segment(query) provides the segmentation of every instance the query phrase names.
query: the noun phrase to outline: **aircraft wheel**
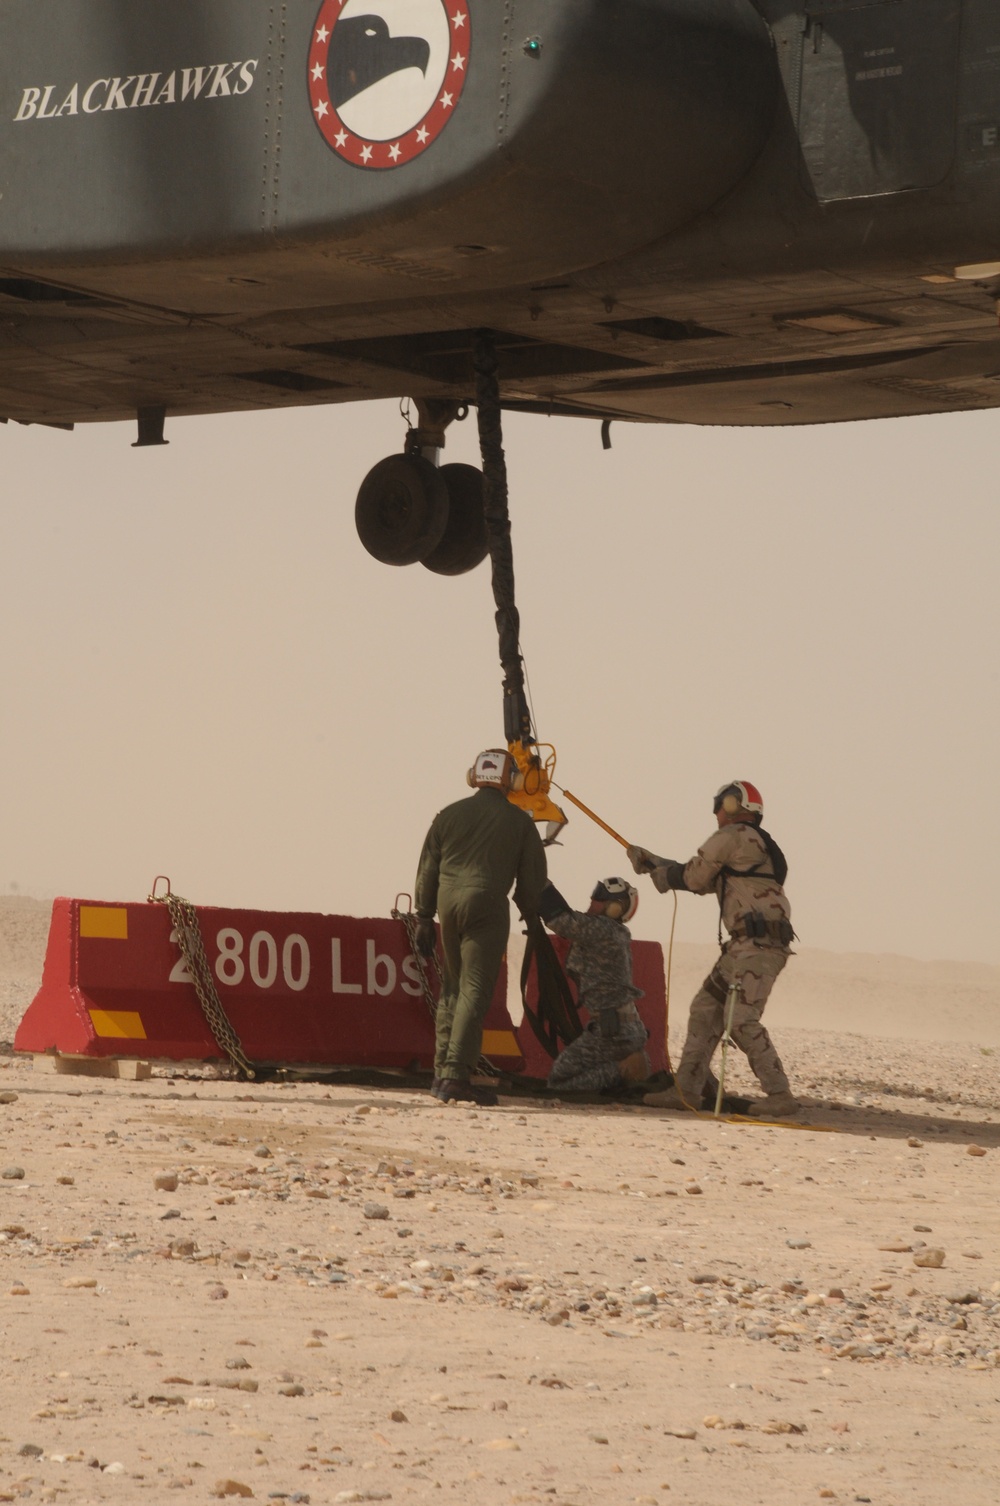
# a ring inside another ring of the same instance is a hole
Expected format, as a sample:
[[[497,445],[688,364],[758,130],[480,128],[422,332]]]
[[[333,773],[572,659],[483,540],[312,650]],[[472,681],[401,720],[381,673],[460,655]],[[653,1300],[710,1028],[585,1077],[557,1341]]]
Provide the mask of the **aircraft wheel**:
[[[487,528],[483,509],[483,473],[471,465],[456,463],[441,467],[439,474],[448,489],[449,507],[447,523],[440,541],[433,550],[422,558],[422,564],[436,573],[453,576],[468,572],[477,567],[488,554]]]
[[[437,467],[420,455],[393,455],[379,462],[364,479],[359,490],[355,512],[356,528],[364,548],[380,562],[392,565],[405,565],[415,563],[434,551],[444,535],[449,516],[449,495],[447,485]]]

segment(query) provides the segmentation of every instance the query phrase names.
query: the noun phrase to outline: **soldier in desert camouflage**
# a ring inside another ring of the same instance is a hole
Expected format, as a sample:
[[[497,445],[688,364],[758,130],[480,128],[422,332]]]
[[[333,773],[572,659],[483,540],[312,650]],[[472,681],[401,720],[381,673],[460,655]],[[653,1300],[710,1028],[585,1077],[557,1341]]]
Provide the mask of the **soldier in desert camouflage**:
[[[731,1032],[732,1040],[743,1051],[766,1096],[751,1105],[749,1113],[765,1117],[789,1115],[798,1108],[779,1057],[761,1018],[773,984],[786,964],[794,934],[784,887],[788,864],[776,843],[761,827],[764,806],[758,790],[747,781],[734,781],[718,790],[713,807],[719,827],[687,864],[661,858],[640,847],[629,847],[629,857],[636,872],[649,874],[658,890],[686,890],[699,894],[715,893],[720,904],[720,958],[691,1003],[686,1043],[675,1075],[675,1087],[666,1093],[646,1095],[647,1104],[672,1107],[700,1106],[713,1055],[723,1035],[726,1005],[731,987],[737,985]],[[730,935],[722,945],[722,926]]]
[[[619,1090],[628,1082],[642,1082],[650,1075],[650,1065],[644,1049],[648,1034],[634,1003],[643,994],[632,982],[631,936],[626,924],[638,905],[638,891],[624,879],[613,877],[600,881],[593,891],[588,912],[573,911],[552,884],[548,884],[539,901],[538,912],[550,930],[571,942],[566,964],[567,973],[577,986],[578,1003],[591,1017],[583,1033],[560,1053],[552,1065],[547,1085],[555,1091],[610,1092]]]

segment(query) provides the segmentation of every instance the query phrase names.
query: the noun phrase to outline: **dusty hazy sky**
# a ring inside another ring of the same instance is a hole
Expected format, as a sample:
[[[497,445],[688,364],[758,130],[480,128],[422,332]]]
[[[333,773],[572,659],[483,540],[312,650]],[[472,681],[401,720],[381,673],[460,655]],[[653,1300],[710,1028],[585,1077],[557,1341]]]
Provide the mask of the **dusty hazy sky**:
[[[996,853],[1000,844],[1000,509],[997,505],[1000,413],[779,431],[614,425],[614,450],[602,454],[596,423],[509,417],[506,430],[519,604],[538,733],[558,746],[558,778],[626,835],[670,857],[687,858],[711,830],[710,795],[727,778],[750,777],[764,790],[767,825],[788,852],[794,920],[805,944],[999,962]],[[1,890],[139,900],[158,871],[197,903],[386,915],[397,891],[410,889],[421,838],[435,810],[465,793],[464,770],[477,750],[502,738],[500,678],[487,567],[455,580],[371,561],[353,533],[353,497],[368,466],[403,443],[395,404],[170,421],[168,449],[131,450],[132,425],[82,426],[74,434],[9,425],[0,432],[5,468],[0,596],[3,629]],[[622,870],[625,854],[577,814],[549,868],[568,898],[583,901],[596,877]],[[678,936],[690,941],[714,936],[713,901],[682,897]],[[634,933],[663,939],[670,905],[646,886]],[[454,431],[447,458],[476,460],[475,416]]]

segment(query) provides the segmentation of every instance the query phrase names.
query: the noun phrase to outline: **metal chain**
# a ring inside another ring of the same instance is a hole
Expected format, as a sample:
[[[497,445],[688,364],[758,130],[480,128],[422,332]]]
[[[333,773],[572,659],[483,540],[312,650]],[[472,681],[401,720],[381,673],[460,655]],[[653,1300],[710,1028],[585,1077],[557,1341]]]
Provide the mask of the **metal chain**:
[[[176,935],[177,944],[187,967],[205,1018],[214,1039],[237,1073],[249,1080],[255,1080],[256,1072],[223,1008],[205,951],[196,908],[191,902],[171,892],[169,886],[165,895],[156,895],[155,890],[149,897],[150,902],[166,904]]]
[[[427,960],[433,960],[438,980],[438,998],[441,991],[444,975],[442,962],[436,947],[431,959],[426,958],[418,949],[416,942],[416,917],[411,910],[402,911],[397,906],[400,898],[410,899],[409,895],[397,895],[397,904],[391,911],[392,918],[401,921],[405,930],[409,947],[417,966],[424,998],[430,1013],[432,1021],[436,1021],[438,999],[433,993],[427,971]],[[500,1078],[500,1071],[485,1055],[481,1055],[477,1063],[477,1073],[494,1078]]]
[[[408,945],[416,963],[424,998],[432,1020],[436,1020],[437,1000],[431,988],[427,970],[427,959],[419,950],[416,943],[416,917],[411,910],[403,911],[396,907],[391,910],[392,919],[401,921],[406,932]],[[440,994],[443,971],[440,959],[435,949],[433,959],[438,978],[438,994]]]

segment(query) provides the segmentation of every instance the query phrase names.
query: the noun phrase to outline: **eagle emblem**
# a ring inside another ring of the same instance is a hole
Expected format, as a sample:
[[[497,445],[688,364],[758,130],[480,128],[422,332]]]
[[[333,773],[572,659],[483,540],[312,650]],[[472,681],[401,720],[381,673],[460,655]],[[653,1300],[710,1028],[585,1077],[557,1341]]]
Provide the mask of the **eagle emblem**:
[[[468,74],[471,48],[471,20],[467,0],[343,0],[323,0],[312,31],[308,61],[309,94],[315,122],[330,147],[352,165],[365,169],[388,170],[405,165],[429,149],[455,113]]]

